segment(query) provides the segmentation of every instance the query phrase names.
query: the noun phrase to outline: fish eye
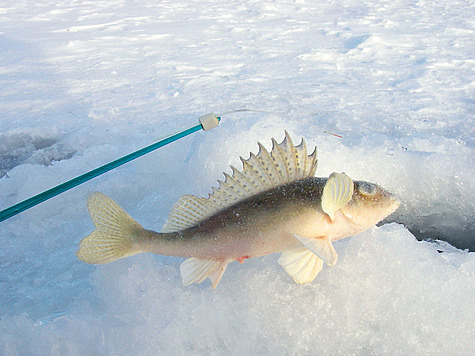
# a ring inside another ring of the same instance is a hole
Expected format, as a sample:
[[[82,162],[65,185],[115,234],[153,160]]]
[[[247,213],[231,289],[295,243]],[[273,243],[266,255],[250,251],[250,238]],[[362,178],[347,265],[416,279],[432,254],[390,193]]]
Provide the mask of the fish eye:
[[[367,182],[359,182],[358,187],[358,191],[362,194],[368,196],[374,195],[376,192],[376,186]]]

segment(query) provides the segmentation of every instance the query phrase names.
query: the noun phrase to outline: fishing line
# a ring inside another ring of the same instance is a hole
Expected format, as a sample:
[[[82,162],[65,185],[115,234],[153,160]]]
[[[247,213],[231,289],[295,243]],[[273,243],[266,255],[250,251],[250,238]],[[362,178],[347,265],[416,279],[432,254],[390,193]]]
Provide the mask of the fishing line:
[[[243,112],[252,112],[263,113],[280,116],[280,117],[285,118],[285,116],[284,115],[279,113],[256,109],[250,109],[244,108],[242,109],[238,109],[225,112],[217,115],[218,117],[234,113]],[[342,135],[323,130],[323,133],[342,139],[344,139]]]
[[[239,109],[228,111],[223,113],[217,114],[218,117],[234,113],[243,112],[253,112],[270,114],[274,115],[283,116],[283,115],[278,113],[267,111],[255,109],[241,108],[243,109]]]

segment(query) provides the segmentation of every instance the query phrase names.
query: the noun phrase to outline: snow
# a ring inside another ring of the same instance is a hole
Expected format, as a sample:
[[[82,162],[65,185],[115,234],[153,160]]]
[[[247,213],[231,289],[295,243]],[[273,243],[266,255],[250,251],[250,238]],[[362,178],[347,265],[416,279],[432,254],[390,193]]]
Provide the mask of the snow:
[[[475,283],[475,211],[474,163],[473,5],[464,1],[282,1],[62,1],[3,1],[0,9],[0,210],[179,130],[196,124],[199,116],[244,108],[268,112],[224,114],[221,126],[207,133],[199,132],[108,173],[0,224],[0,354],[9,355],[243,354],[474,354]],[[257,140],[270,149],[270,138],[283,139],[283,130],[319,149],[318,177],[342,170],[353,178],[376,182],[402,198],[399,210],[378,227],[334,244],[340,259],[334,267],[325,267],[314,283],[300,287],[277,265],[277,254],[230,265],[216,291],[209,288],[209,282],[183,288],[179,274],[180,259],[144,254],[102,266],[85,265],[74,256],[79,241],[93,229],[85,204],[88,193],[99,191],[111,196],[145,227],[160,230],[173,203],[183,194],[206,195],[230,164],[239,165],[239,156],[257,151]]]

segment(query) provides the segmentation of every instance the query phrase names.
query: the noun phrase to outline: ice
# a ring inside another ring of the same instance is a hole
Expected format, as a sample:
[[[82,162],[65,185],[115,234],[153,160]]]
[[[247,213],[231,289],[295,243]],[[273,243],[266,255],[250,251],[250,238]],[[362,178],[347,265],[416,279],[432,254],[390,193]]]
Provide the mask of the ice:
[[[186,127],[194,126],[201,115],[245,108],[267,111],[224,114],[220,126],[207,133],[199,132],[108,173],[0,224],[0,355],[124,355],[317,354],[474,354],[475,285],[475,220],[473,101],[473,8],[464,1],[410,2],[399,0],[377,2],[333,1],[155,2],[113,1],[89,2],[19,1],[6,1],[0,8],[0,202],[0,210]],[[85,265],[74,256],[79,241],[93,229],[85,204],[88,193],[99,191],[112,197],[146,228],[160,230],[174,202],[183,194],[207,195],[231,164],[239,166],[239,157],[257,151],[258,140],[269,149],[271,136],[281,141],[287,129],[297,144],[301,137],[319,149],[318,177],[343,171],[353,178],[374,182],[397,194],[402,202],[400,209],[379,226],[334,244],[340,258],[334,267],[325,266],[315,282],[299,287],[277,264],[277,254],[230,265],[216,291],[208,283],[182,287],[179,272],[180,258],[144,254],[102,266]]]
[[[472,254],[455,250],[438,253],[435,244],[419,242],[401,225],[389,224],[336,244],[341,257],[335,268],[324,268],[316,282],[306,286],[298,286],[278,267],[276,255],[249,261],[246,265],[232,264],[215,292],[207,285],[184,288],[179,284],[178,261],[172,258],[158,259],[146,254],[99,268],[91,275],[91,290],[79,291],[72,309],[47,320],[33,321],[25,313],[2,318],[2,344],[25,353],[50,354],[57,350],[70,354],[220,354],[228,353],[296,354],[321,352],[327,354],[379,354],[392,353],[413,354],[469,354],[474,350],[470,339],[473,331],[474,297],[473,283],[475,262]]]

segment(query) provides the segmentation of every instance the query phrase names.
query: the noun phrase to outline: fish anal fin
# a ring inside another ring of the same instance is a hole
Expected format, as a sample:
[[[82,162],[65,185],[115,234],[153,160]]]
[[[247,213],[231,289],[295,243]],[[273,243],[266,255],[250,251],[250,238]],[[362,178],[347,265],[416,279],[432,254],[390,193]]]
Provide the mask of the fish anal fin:
[[[284,251],[278,261],[278,262],[284,269],[294,280],[297,283],[301,284],[308,283],[314,280],[315,278],[322,269],[323,265],[323,261],[311,251],[305,247],[298,247],[290,250]]]
[[[353,193],[354,189],[354,185],[352,179],[344,173],[339,173],[333,172],[329,177],[324,187],[322,195],[322,209],[331,219],[333,222],[335,213],[349,202],[352,198]]]
[[[206,278],[210,278],[212,284],[212,288],[215,288],[221,279],[229,262],[230,261],[225,261],[211,260],[194,258],[190,258],[181,263],[180,270],[181,274],[184,287],[185,286],[194,283],[199,283],[203,282]]]
[[[337,262],[338,256],[329,238],[327,237],[322,237],[310,238],[304,237],[297,235],[293,236],[298,240],[307,248],[319,257],[328,265],[333,266]]]
[[[209,276],[209,280],[210,278],[212,285],[212,287],[214,290],[220,281],[226,269],[228,263],[226,262],[227,263],[222,262],[216,269],[215,272],[210,275]]]

